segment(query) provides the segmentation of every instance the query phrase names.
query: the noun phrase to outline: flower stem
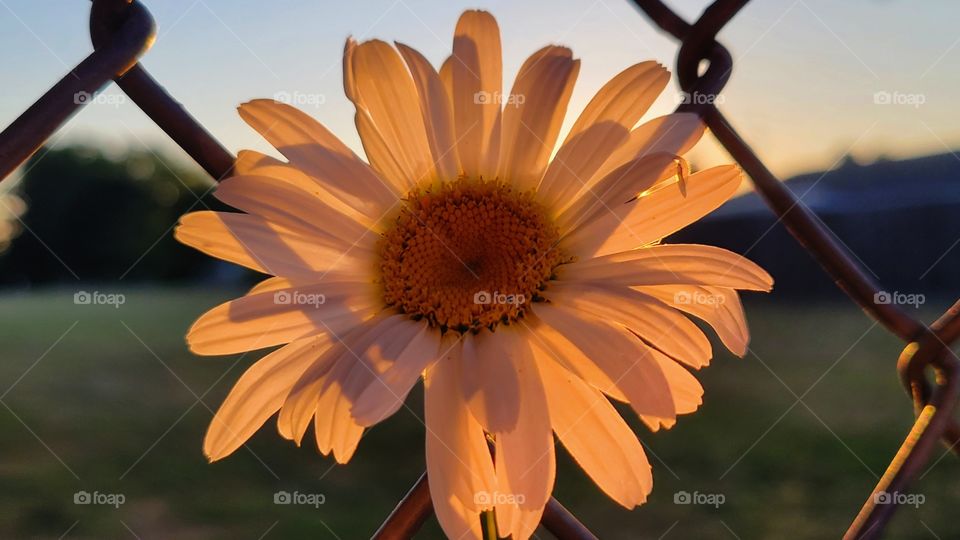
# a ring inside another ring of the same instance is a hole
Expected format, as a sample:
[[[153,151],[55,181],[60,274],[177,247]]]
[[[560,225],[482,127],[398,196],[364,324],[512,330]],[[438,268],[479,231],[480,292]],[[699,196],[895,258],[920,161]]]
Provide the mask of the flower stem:
[[[490,510],[484,512],[485,518],[487,536],[487,540],[498,540],[499,536],[498,535],[494,510]]]

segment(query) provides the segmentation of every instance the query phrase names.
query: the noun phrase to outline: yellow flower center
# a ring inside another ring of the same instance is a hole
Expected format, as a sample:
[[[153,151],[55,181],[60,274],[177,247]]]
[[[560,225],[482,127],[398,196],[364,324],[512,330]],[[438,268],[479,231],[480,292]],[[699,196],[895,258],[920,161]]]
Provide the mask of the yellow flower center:
[[[515,321],[521,317],[531,302],[540,300],[539,292],[563,258],[558,246],[559,234],[531,193],[519,193],[496,181],[486,181],[463,177],[431,190],[417,189],[408,195],[399,214],[379,244],[381,278],[385,303],[417,319],[424,318],[433,326],[463,332]]]

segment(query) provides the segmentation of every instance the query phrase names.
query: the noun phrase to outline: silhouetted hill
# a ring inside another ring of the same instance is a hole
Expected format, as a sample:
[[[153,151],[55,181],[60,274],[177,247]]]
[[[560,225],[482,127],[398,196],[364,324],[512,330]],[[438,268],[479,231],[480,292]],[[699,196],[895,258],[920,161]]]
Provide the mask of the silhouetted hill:
[[[960,295],[960,195],[960,158],[949,153],[897,161],[882,160],[864,166],[848,159],[834,170],[797,176],[786,181],[787,185],[863,263],[889,292]],[[755,192],[732,200],[705,219],[668,240],[676,242],[700,242],[724,246],[746,255],[769,270],[776,280],[776,293],[783,296],[805,296],[831,293],[836,289],[814,261],[786,231]]]

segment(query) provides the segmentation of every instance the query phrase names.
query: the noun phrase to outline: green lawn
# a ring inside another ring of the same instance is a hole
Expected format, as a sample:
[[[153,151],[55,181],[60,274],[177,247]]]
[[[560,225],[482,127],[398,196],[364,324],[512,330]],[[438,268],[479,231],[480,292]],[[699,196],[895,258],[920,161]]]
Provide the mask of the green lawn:
[[[0,297],[0,404],[0,496],[0,537],[91,538],[361,538],[368,537],[424,468],[422,423],[408,410],[368,432],[351,464],[342,468],[319,456],[309,444],[299,449],[276,435],[272,422],[234,456],[212,465],[205,462],[200,449],[207,422],[241,371],[259,356],[202,358],[189,354],[181,337],[194,318],[207,308],[234,295],[231,291],[149,289],[127,291],[122,307],[73,305],[73,291],[57,290]],[[747,310],[754,334],[753,355],[741,360],[718,350],[714,363],[699,374],[707,392],[700,413],[682,419],[674,429],[654,435],[637,428],[654,464],[655,489],[649,503],[628,512],[605,498],[561,451],[556,496],[601,538],[839,538],[895,451],[912,420],[911,407],[896,378],[894,366],[901,344],[850,304],[784,305],[767,298],[752,298]],[[890,538],[951,538],[960,534],[953,510],[960,501],[960,463],[946,455],[914,486],[926,503],[900,509],[890,529]],[[324,494],[326,503],[318,507],[273,504],[277,490]],[[73,504],[75,492],[124,495],[121,507]],[[673,504],[676,492],[724,495],[724,505],[714,506]],[[439,538],[439,529],[432,519],[419,537]],[[410,406],[419,413],[421,399],[415,390]]]

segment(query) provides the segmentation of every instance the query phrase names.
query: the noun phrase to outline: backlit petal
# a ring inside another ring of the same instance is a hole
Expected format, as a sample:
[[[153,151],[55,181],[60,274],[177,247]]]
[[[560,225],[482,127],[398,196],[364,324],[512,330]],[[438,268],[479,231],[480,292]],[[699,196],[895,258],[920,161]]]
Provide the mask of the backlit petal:
[[[738,166],[726,165],[701,171],[686,178],[660,184],[634,201],[629,203],[630,208],[621,216],[614,212],[606,213],[590,224],[575,230],[565,238],[564,243],[569,251],[585,258],[624,251],[655,242],[698,220],[724,203],[735,193],[741,182],[741,175]]]
[[[537,305],[534,310],[541,320],[565,336],[611,378],[623,392],[638,415],[647,415],[662,418],[670,418],[676,415],[667,379],[651,354],[651,350],[624,329],[597,317],[552,305]]]
[[[437,72],[419,52],[398,42],[397,46],[413,76],[420,99],[420,104],[432,158],[440,180],[449,181],[457,178],[459,174],[459,163],[454,132],[452,102],[447,90]]]
[[[204,453],[212,462],[221,459],[232,453],[260,428],[267,419],[279,410],[290,388],[308,366],[317,359],[329,346],[329,339],[323,336],[317,336],[296,341],[281,348],[264,357],[247,369],[231,390],[211,422],[204,441]]]
[[[371,232],[354,243],[348,243],[341,239],[328,234],[315,234],[285,228],[277,223],[250,214],[202,211],[183,216],[174,233],[177,240],[214,257],[242,265],[254,270],[272,275],[295,276],[307,276],[336,269],[350,269],[359,273],[366,273],[365,267],[371,255],[377,235]]]
[[[273,101],[260,99],[241,105],[239,109],[241,117],[284,155],[292,165],[316,180],[319,187],[334,194],[346,203],[376,221],[384,211],[392,206],[403,192],[385,182],[333,134],[317,121],[294,107]],[[237,174],[245,174],[246,166],[237,166]]]
[[[327,281],[320,281],[290,288],[255,293],[221,304],[202,315],[191,327],[187,335],[187,341],[193,353],[211,355],[237,353],[287,343],[307,336],[345,331],[367,320],[376,312],[378,301],[369,289],[369,284],[353,281],[340,281],[332,277]]]
[[[527,59],[520,69],[510,94],[501,100],[504,106],[498,176],[513,184],[519,192],[536,188],[540,181],[548,159],[554,148],[579,69],[579,60],[572,59],[572,51],[566,47],[548,46],[536,52]]]
[[[516,363],[522,352],[519,348],[523,344],[517,339],[516,332],[505,329],[496,333],[483,331],[475,335],[467,334],[464,339],[463,350],[463,364],[461,384],[468,405],[472,413],[487,431],[499,433],[514,429],[520,415],[520,383]]]
[[[450,66],[455,130],[459,156],[464,174],[469,176],[491,178],[496,174],[500,145],[501,106],[499,102],[502,90],[502,60],[499,28],[495,20],[489,13],[482,11],[465,11],[459,19],[455,32]]]
[[[611,154],[628,140],[631,130],[660,94],[669,79],[669,74],[663,67],[651,60],[631,66],[617,75],[604,85],[590,101],[571,129],[562,145],[548,167],[538,191],[539,198],[547,205],[553,207],[565,206],[571,197],[582,189]]]
[[[348,97],[356,107],[356,124],[367,156],[374,169],[387,178],[404,194],[423,181],[429,181],[437,176],[419,104],[420,100],[416,86],[399,53],[386,42],[373,40],[357,44],[351,39],[346,44],[344,56],[345,72],[350,71],[350,77],[344,79]]]
[[[749,290],[770,291],[773,279],[761,268],[747,259],[730,251],[710,246],[687,244],[670,244],[653,246],[617,253],[562,266],[560,270],[561,279],[567,281],[598,281],[629,286],[652,285],[673,285],[677,284],[713,286]]]
[[[738,356],[744,356],[749,342],[749,333],[742,305],[736,291],[732,289],[691,285],[658,285],[637,287],[640,291],[650,295],[675,308],[702,319],[710,325],[727,348]]]
[[[545,297],[553,299],[560,305],[572,307],[611,322],[616,322],[627,327],[643,339],[668,355],[695,368],[708,364],[712,355],[710,342],[696,324],[674,308],[666,306],[655,298],[624,286],[616,287],[601,283],[562,283],[550,287],[545,293]]]
[[[605,493],[621,505],[630,508],[643,503],[652,489],[652,477],[651,468],[639,440],[616,410],[600,392],[584,383],[579,378],[555,365],[549,358],[538,357],[537,362],[546,391],[551,424],[559,439],[582,468]]]

